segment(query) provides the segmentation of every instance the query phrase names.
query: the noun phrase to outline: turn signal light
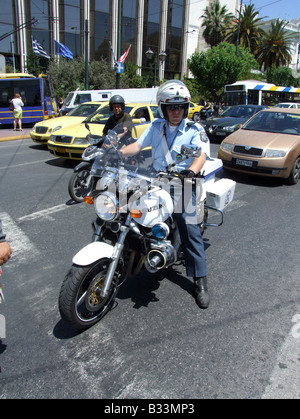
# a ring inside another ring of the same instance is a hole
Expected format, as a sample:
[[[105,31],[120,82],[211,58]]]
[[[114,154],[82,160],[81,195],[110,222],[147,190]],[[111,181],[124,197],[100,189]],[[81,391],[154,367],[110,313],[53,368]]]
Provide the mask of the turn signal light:
[[[142,212],[141,211],[136,209],[132,209],[131,211],[130,209],[130,214],[132,218],[141,218],[142,214]]]
[[[88,196],[84,197],[84,202],[88,204],[93,205],[94,203],[94,198],[91,196]]]

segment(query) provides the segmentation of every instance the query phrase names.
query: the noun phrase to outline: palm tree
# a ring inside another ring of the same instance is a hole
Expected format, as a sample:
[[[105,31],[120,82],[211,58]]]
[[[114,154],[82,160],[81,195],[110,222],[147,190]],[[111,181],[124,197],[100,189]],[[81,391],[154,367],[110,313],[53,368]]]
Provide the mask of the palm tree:
[[[238,17],[234,19],[234,21],[227,31],[227,35],[225,41],[236,44],[237,43],[237,39],[239,36],[239,44],[248,49],[253,55],[257,50],[260,40],[265,33],[263,29],[259,26],[264,17],[259,18],[256,16],[260,13],[254,9],[254,5],[252,4],[244,7],[242,12],[238,12]]]
[[[276,22],[271,22],[271,27],[270,31],[265,34],[262,39],[259,46],[256,56],[257,61],[261,68],[267,69],[274,65],[274,67],[284,66],[288,66],[292,59],[291,52],[290,42],[293,37],[293,34],[289,34],[285,29],[287,22],[276,18]]]
[[[211,5],[206,7],[202,16],[200,16],[204,19],[201,26],[205,28],[203,32],[203,36],[206,43],[212,47],[217,45],[224,40],[226,32],[229,26],[234,18],[234,15],[228,12],[226,6],[221,6],[219,0],[215,0]]]

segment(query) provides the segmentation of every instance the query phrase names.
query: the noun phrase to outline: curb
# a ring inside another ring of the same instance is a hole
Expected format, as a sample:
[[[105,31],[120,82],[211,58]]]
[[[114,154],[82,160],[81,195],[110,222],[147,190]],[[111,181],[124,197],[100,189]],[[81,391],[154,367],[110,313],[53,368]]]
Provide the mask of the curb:
[[[20,136],[8,137],[0,138],[0,142],[10,141],[12,140],[16,140],[31,138],[30,135],[24,135]]]

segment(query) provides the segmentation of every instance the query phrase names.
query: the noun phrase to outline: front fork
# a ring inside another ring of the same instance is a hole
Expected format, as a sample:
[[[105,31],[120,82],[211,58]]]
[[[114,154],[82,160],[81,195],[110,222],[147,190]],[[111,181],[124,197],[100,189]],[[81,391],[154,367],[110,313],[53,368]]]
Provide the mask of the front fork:
[[[100,293],[101,297],[105,298],[107,295],[114,277],[115,272],[117,268],[124,246],[125,239],[129,230],[129,226],[128,225],[131,218],[129,214],[128,216],[125,225],[120,227],[121,233],[119,238],[114,247],[114,251],[111,262],[109,265],[107,273],[104,281],[104,285]],[[93,238],[93,241],[99,241],[101,229],[103,224],[100,226],[98,225],[95,230]]]

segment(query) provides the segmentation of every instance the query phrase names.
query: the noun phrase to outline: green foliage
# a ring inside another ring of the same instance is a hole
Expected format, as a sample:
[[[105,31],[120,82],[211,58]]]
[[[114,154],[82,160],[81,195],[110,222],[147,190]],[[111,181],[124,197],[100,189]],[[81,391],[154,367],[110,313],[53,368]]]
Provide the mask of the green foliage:
[[[238,54],[236,54],[236,49],[234,45],[223,42],[205,52],[193,54],[191,58],[188,61],[189,67],[200,87],[200,95],[209,100],[218,101],[223,93],[224,85],[232,83],[238,80],[246,79],[251,77],[251,69],[257,68],[257,63],[251,53],[239,45]]]
[[[266,74],[268,83],[272,83],[278,86],[289,86],[300,87],[300,77],[298,78],[294,78],[292,74],[292,70],[288,67],[277,67],[273,66],[267,70]]]
[[[85,90],[85,62],[83,57],[78,57],[71,61],[61,58],[58,62],[51,60],[48,68],[47,73],[51,78],[54,87],[55,97],[65,97],[71,91],[76,89]],[[88,64],[88,89],[93,89],[97,90],[102,89],[109,89],[116,88],[116,73],[106,59],[101,58]],[[147,79],[135,74],[138,67],[134,64],[128,63],[125,67],[125,71],[121,74],[120,81],[120,88],[130,88],[147,87]]]
[[[46,72],[49,60],[45,58],[39,56],[35,53],[34,52],[32,48],[28,51],[26,62],[27,68],[27,72],[32,75],[37,76],[42,73]]]

